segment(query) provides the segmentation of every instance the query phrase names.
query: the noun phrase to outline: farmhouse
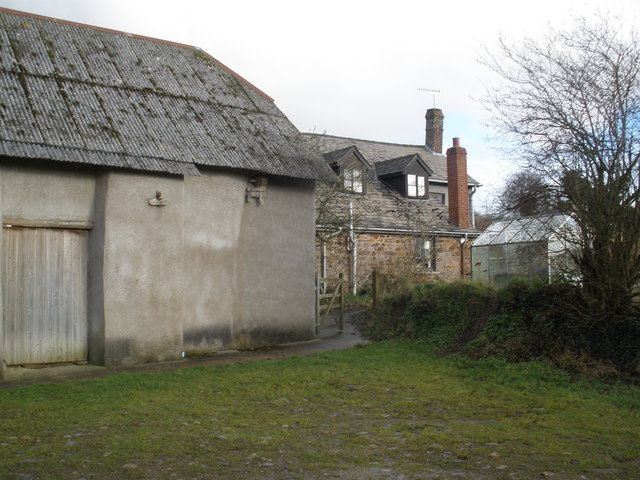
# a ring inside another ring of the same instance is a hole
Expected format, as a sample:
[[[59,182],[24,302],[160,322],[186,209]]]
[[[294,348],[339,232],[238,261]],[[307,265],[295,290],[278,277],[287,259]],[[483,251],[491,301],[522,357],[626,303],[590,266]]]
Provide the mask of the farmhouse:
[[[0,309],[0,366],[84,361],[108,365],[175,359],[186,354],[307,339],[314,335],[314,185],[316,180],[333,181],[334,174],[268,96],[198,48],[9,10],[0,8],[0,208],[3,226],[0,241],[1,300]]]
[[[442,153],[443,113],[438,109],[429,109],[426,114],[426,139],[424,145],[408,145],[316,134],[306,134],[311,144],[321,152],[327,163],[341,180],[335,184],[320,184],[317,190],[316,207],[316,269],[323,277],[343,274],[354,294],[369,284],[374,269],[395,279],[408,278],[420,281],[444,280],[448,281],[471,277],[470,249],[471,241],[480,234],[474,227],[472,197],[479,183],[467,175],[467,153],[456,137],[446,154]]]

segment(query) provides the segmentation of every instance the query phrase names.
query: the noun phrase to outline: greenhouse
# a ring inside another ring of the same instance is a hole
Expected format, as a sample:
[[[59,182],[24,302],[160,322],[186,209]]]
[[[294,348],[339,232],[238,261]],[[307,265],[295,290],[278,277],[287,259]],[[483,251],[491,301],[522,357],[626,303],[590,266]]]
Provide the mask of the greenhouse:
[[[473,279],[497,287],[505,286],[512,278],[549,281],[557,277],[571,274],[568,245],[572,243],[570,236],[575,232],[575,223],[568,215],[545,215],[498,221],[493,223],[477,238],[472,247]]]

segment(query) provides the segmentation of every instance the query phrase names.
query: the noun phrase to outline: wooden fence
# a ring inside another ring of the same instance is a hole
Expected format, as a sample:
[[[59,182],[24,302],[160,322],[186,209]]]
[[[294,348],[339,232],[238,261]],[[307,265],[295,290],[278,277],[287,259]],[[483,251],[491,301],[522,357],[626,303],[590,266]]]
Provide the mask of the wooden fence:
[[[317,273],[315,286],[316,294],[316,319],[315,330],[317,335],[326,323],[327,318],[333,314],[335,319],[336,326],[340,332],[344,330],[344,307],[345,303],[344,280],[344,275],[340,273],[338,277],[322,277]]]

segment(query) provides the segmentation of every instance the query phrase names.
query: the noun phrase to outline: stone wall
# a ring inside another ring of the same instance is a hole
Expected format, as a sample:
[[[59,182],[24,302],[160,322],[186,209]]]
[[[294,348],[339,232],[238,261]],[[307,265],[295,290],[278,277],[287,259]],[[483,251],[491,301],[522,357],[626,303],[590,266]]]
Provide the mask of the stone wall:
[[[450,281],[461,279],[471,280],[471,258],[470,249],[472,242],[470,239],[463,243],[460,237],[438,237],[436,241],[437,258],[436,261],[437,268],[443,280]]]
[[[471,278],[470,248],[471,242],[461,243],[460,237],[437,237],[435,242],[436,250],[436,268],[433,272],[425,266],[417,263],[415,247],[415,237],[408,235],[377,233],[357,233],[357,290],[367,289],[370,284],[372,271],[377,270],[391,278],[401,280],[405,279],[415,282],[424,282],[440,280],[449,281]],[[330,277],[343,273],[348,284],[351,285],[351,262],[353,249],[345,233],[328,240],[325,245],[326,259],[326,274]],[[316,238],[316,272],[322,272],[322,242]],[[464,261],[464,275],[461,266],[461,253]]]

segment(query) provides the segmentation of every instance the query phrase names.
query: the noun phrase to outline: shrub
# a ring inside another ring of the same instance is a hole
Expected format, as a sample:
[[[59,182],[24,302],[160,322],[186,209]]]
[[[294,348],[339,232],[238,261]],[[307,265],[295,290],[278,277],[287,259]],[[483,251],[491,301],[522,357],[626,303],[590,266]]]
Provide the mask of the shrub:
[[[439,282],[419,285],[413,289],[410,295],[397,296],[386,299],[379,307],[371,311],[366,323],[365,333],[374,339],[396,338],[398,336],[429,339],[433,344],[441,348],[450,347],[463,340],[476,326],[479,319],[486,319],[494,307],[495,292],[490,288],[480,284],[468,282],[456,282],[448,284]]]
[[[425,339],[443,352],[461,351],[473,358],[494,356],[514,362],[543,358],[549,359],[569,371],[581,373],[589,372],[598,378],[640,374],[640,330],[631,322],[612,322],[606,325],[593,321],[580,286],[563,283],[544,284],[519,281],[514,281],[498,292],[481,284],[465,282],[423,284],[414,288],[410,295],[397,296],[387,299],[377,308],[369,312],[365,332],[374,339],[405,337]]]

